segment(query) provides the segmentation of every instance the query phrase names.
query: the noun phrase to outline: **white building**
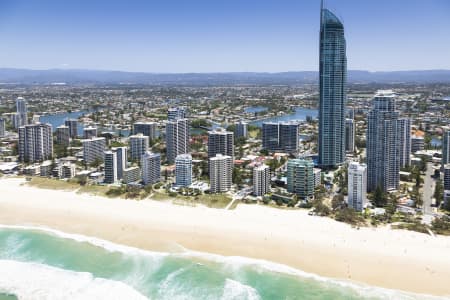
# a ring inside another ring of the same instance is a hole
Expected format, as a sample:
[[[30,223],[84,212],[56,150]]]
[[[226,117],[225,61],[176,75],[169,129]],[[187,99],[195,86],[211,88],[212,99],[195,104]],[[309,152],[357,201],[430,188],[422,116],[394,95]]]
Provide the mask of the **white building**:
[[[321,185],[321,169],[317,168],[315,168],[313,169],[314,177],[314,188],[316,188]]]
[[[105,172],[104,179],[104,183],[111,184],[116,183],[118,178],[117,175],[117,153],[112,151],[105,151],[104,154],[104,174]]]
[[[114,147],[116,148],[112,148],[112,151],[116,153],[117,161],[117,179],[122,179],[123,177],[123,171],[126,167],[127,169],[127,147]]]
[[[232,183],[232,173],[233,161],[232,157],[227,155],[217,154],[216,156],[209,159],[210,181],[210,193],[220,193],[229,191],[231,187]]]
[[[141,158],[142,178],[144,185],[153,184],[160,181],[160,162],[161,162],[159,153],[153,153],[149,151],[148,151],[143,154]]]
[[[348,169],[348,206],[358,211],[362,211],[367,203],[366,193],[367,189],[367,168],[365,164],[360,164],[356,162],[350,162]]]
[[[44,124],[38,123],[31,125],[26,125],[19,128],[19,152],[19,160],[22,162],[32,162],[43,161],[47,159],[51,159],[53,154],[53,147],[52,126],[49,124]]]
[[[82,140],[83,148],[83,157],[84,161],[86,164],[90,164],[96,161],[97,160],[103,161],[104,159],[104,152],[106,148],[106,139],[103,137],[97,137],[99,138],[95,138],[87,140]]]
[[[125,168],[123,171],[123,175],[122,182],[126,184],[127,184],[139,181],[139,180],[141,177],[141,171],[139,167],[135,166],[133,167]]]
[[[270,170],[269,166],[263,164],[263,165],[258,166],[253,169],[253,194],[256,196],[263,196],[268,193],[270,192]]]
[[[175,170],[176,186],[181,187],[187,187],[191,185],[192,183],[192,158],[190,154],[181,154],[176,157],[175,162]]]
[[[398,121],[397,127],[399,134],[399,138],[400,146],[399,144],[400,157],[399,155],[400,161],[400,168],[403,168],[409,166],[411,161],[410,162],[411,150],[411,120],[408,118],[399,118]]]
[[[134,135],[130,136],[129,140],[130,148],[130,159],[133,160],[140,160],[143,154],[147,152],[149,149],[149,137],[142,134],[136,134],[138,135]]]
[[[185,154],[189,152],[189,141],[190,137],[189,128],[189,123],[188,119],[177,119],[166,122],[166,140],[167,158],[168,162],[173,163],[176,157],[181,154]]]
[[[17,117],[17,121],[16,123],[17,127],[23,126],[28,124],[28,119],[27,112],[28,114],[27,108],[27,104],[25,99],[21,97],[18,97],[16,100]]]
[[[187,108],[183,106],[179,106],[181,107],[177,107],[169,108],[167,113],[168,121],[171,121],[181,119],[185,119],[187,115]]]

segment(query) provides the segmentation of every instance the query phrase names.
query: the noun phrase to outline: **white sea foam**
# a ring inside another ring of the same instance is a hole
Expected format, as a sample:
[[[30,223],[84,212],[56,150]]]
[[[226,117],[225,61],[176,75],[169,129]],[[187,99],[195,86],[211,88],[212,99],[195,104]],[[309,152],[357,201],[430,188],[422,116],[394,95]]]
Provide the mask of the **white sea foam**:
[[[255,289],[250,286],[246,285],[234,280],[230,279],[227,278],[225,284],[222,297],[221,296],[221,300],[258,300],[261,298],[260,297],[256,289]]]
[[[312,273],[308,273],[285,265],[264,260],[237,256],[224,256],[208,253],[190,250],[179,245],[179,248],[184,250],[184,252],[178,253],[168,253],[148,251],[128,246],[116,244],[102,239],[76,234],[70,234],[46,227],[28,226],[20,226],[0,225],[0,228],[42,231],[62,238],[71,239],[80,242],[86,242],[105,249],[112,252],[118,252],[126,254],[138,254],[148,256],[155,258],[158,257],[163,258],[168,256],[184,258],[198,258],[216,262],[222,264],[233,270],[238,271],[243,267],[251,267],[261,271],[266,271],[285,274],[310,279],[327,284],[331,284],[337,287],[352,289],[362,297],[373,298],[399,300],[441,300],[450,299],[449,297],[442,297],[419,294],[410,293],[402,291],[371,286],[351,281],[323,277]]]
[[[329,278],[306,272],[285,265],[263,260],[237,256],[224,256],[208,253],[194,251],[186,249],[184,253],[179,255],[187,257],[199,258],[217,262],[235,271],[239,271],[243,267],[251,267],[257,270],[285,274],[310,279],[327,284],[331,284],[337,287],[353,289],[358,295],[364,298],[389,299],[394,300],[441,300],[450,299],[450,298],[420,294],[410,293],[402,291],[371,286],[351,281]]]
[[[79,234],[66,233],[61,231],[46,227],[34,226],[28,226],[6,225],[0,225],[0,229],[4,228],[7,229],[14,229],[35,231],[39,231],[47,233],[61,238],[73,240],[79,242],[84,242],[104,249],[111,252],[118,252],[126,254],[136,254],[155,257],[163,257],[169,255],[169,253],[158,252],[154,251],[148,251],[137,248],[124,245],[117,244],[109,241],[94,237],[87,236]]]
[[[56,300],[65,299],[83,300],[96,299],[123,299],[138,300],[147,298],[131,287],[121,282],[98,278],[94,278],[91,273],[86,273],[70,271],[35,263],[28,263],[9,260],[0,260],[0,283],[1,291],[15,295],[20,299],[27,299],[31,300],[38,299]]]

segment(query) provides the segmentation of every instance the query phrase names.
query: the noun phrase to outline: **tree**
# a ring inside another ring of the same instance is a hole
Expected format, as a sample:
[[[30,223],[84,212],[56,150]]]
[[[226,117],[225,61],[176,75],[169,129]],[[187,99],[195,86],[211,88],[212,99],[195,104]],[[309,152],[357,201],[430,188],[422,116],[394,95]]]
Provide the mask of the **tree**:
[[[342,194],[338,194],[334,196],[332,200],[332,209],[335,210],[344,206],[345,202],[344,201],[344,196]]]
[[[234,184],[241,185],[242,183],[242,173],[240,168],[236,167],[234,167],[233,170],[232,179]]]
[[[386,194],[383,190],[381,186],[379,184],[376,189],[374,193],[373,199],[375,206],[379,207],[383,207],[385,206],[387,202],[387,198]]]
[[[423,201],[421,193],[420,194],[419,189],[418,187],[414,187],[413,193],[413,197],[415,200],[415,204],[416,208],[422,207],[423,205]]]
[[[436,204],[438,208],[443,200],[444,190],[443,183],[441,179],[439,179],[436,181],[436,185],[434,193],[434,197],[436,200]]]

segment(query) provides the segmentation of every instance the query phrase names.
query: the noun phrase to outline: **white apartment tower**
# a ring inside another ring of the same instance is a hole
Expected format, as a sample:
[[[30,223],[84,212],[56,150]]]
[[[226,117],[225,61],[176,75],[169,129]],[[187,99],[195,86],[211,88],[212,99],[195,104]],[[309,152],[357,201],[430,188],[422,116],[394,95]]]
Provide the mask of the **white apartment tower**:
[[[53,146],[52,127],[50,124],[46,124],[36,123],[38,124],[26,125],[19,128],[19,152],[19,160],[22,162],[34,162],[47,160],[52,158],[53,152]]]
[[[97,137],[99,138],[94,138],[86,140],[82,140],[83,148],[83,157],[85,164],[90,164],[96,161],[97,160],[103,161],[104,159],[104,154],[106,147],[106,139],[103,137]]]
[[[229,191],[231,187],[232,183],[232,166],[233,164],[232,157],[227,155],[217,154],[216,156],[209,159],[210,179],[210,193],[220,193]]]
[[[181,154],[176,157],[175,162],[175,168],[176,186],[181,187],[187,187],[191,185],[192,183],[192,158],[190,154]]]
[[[356,162],[350,162],[348,169],[348,206],[352,208],[357,211],[362,211],[364,208],[367,202],[366,194],[367,190],[367,168],[365,164],[360,164]]]
[[[253,169],[253,194],[256,196],[263,196],[269,192],[270,192],[270,170],[269,166],[263,164],[263,165],[258,166]]]
[[[16,100],[17,121],[17,123],[18,127],[23,126],[28,124],[28,119],[27,112],[28,114],[27,107],[27,103],[25,99],[21,97],[18,97]]]
[[[178,155],[183,154],[189,153],[189,141],[190,137],[189,128],[189,123],[188,119],[176,119],[166,122],[166,140],[167,158],[168,162],[173,163]]]
[[[160,163],[161,161],[159,153],[153,153],[149,151],[147,151],[142,155],[141,160],[142,176],[142,180],[145,186],[146,185],[153,184],[160,181],[160,168],[161,170]]]
[[[123,177],[123,170],[127,168],[127,147],[114,147],[116,148],[112,148],[112,151],[116,153],[117,163],[117,177],[118,179],[122,179]]]

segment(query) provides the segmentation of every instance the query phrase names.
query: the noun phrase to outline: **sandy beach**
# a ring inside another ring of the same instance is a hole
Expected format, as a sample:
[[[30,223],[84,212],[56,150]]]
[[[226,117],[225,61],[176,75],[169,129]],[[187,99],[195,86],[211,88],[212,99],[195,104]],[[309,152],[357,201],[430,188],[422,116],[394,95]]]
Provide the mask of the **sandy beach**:
[[[309,216],[305,210],[284,210],[255,205],[240,205],[234,210],[228,210],[183,206],[149,200],[140,201],[105,198],[65,191],[39,189],[24,185],[25,179],[0,179],[0,224],[44,226],[67,232],[97,237],[118,243],[155,251],[179,251],[184,247],[193,250],[230,256],[243,256],[267,260],[288,265],[310,273],[333,278],[350,280],[376,286],[426,294],[450,296],[450,237],[432,236],[407,231],[385,228],[355,228],[328,218]]]

